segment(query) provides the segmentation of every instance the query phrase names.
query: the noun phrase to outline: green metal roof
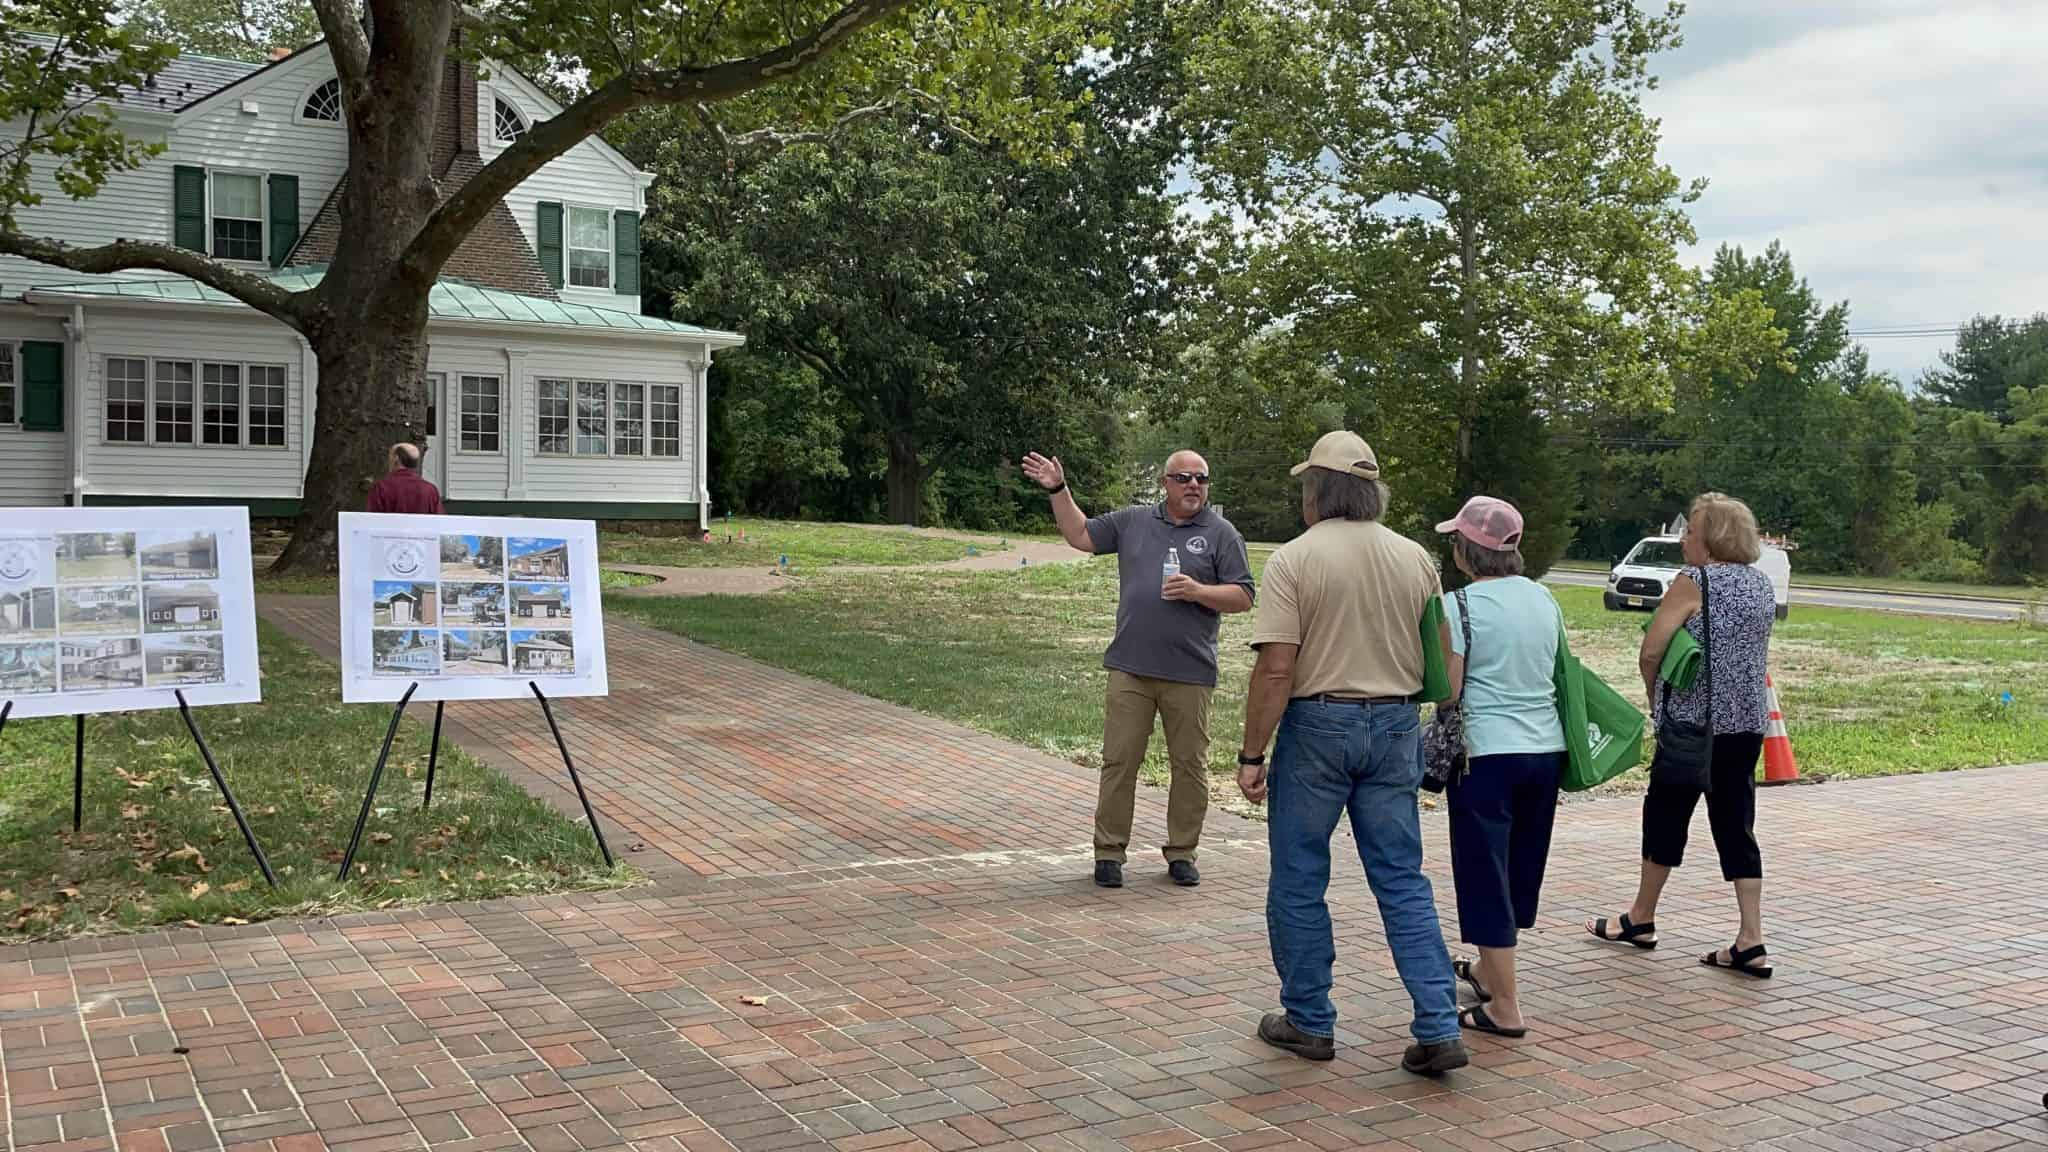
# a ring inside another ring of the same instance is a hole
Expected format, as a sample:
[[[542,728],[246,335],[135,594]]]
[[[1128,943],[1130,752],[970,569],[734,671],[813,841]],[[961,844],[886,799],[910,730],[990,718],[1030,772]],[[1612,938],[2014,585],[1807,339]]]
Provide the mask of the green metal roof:
[[[637,314],[522,295],[451,278],[438,281],[429,294],[430,319],[488,321],[566,328],[633,331],[737,343],[737,334]],[[111,280],[33,288],[25,296],[44,295],[85,296],[245,306],[217,289],[183,278],[138,280]],[[322,280],[325,269],[318,266],[280,270],[267,279],[293,293],[313,288]]]

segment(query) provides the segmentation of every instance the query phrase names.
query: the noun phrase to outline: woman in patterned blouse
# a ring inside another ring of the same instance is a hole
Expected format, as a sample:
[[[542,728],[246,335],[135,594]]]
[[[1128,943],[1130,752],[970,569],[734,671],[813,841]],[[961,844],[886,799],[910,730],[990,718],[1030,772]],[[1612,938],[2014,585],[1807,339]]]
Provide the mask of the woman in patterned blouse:
[[[1707,493],[1693,503],[1681,544],[1689,566],[1672,582],[1646,632],[1638,658],[1655,717],[1664,715],[1664,686],[1657,674],[1669,646],[1681,626],[1706,647],[1712,664],[1687,689],[1671,694],[1668,714],[1677,720],[1704,723],[1711,693],[1712,748],[1708,816],[1724,879],[1734,884],[1741,924],[1731,947],[1701,956],[1700,963],[1763,978],[1773,974],[1763,939],[1761,912],[1762,860],[1755,836],[1755,773],[1768,718],[1765,681],[1770,633],[1775,620],[1775,598],[1770,578],[1754,566],[1761,548],[1756,520],[1746,504],[1720,493]],[[1635,902],[1612,926],[1606,918],[1587,922],[1587,929],[1599,938],[1647,949],[1656,947],[1655,911],[1670,872],[1682,862],[1690,820],[1703,792],[1696,788],[1654,778],[1644,800],[1641,874]],[[1711,644],[1707,645],[1700,612],[1702,573],[1710,596]]]

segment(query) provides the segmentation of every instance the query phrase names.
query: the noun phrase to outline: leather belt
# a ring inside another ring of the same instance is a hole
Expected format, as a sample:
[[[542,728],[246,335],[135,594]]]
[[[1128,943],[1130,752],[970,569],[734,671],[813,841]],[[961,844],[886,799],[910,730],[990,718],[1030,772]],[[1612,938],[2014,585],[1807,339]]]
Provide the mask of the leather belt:
[[[1324,704],[1333,703],[1382,706],[1410,704],[1416,702],[1413,696],[1381,696],[1365,697],[1325,693],[1291,699]]]

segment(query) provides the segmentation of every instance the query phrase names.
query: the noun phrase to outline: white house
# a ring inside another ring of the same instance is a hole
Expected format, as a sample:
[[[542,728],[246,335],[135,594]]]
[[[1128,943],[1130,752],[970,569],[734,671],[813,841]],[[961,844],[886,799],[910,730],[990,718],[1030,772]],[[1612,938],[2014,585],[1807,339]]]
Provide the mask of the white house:
[[[711,355],[743,337],[642,315],[638,226],[652,178],[599,139],[584,141],[524,182],[461,247],[432,293],[427,381],[431,407],[426,474],[440,486],[450,513],[705,519],[705,382]],[[294,512],[310,455],[318,388],[316,359],[297,333],[209,288],[151,271],[90,278],[16,258],[0,257],[0,505],[235,503],[260,516]],[[114,175],[94,199],[71,201],[39,170],[43,203],[18,212],[21,230],[81,245],[142,236],[212,253],[297,289],[316,284],[339,240],[338,201],[348,153],[334,68],[323,43],[263,65],[184,55],[145,88],[123,91],[113,103],[124,129],[165,149],[139,170]],[[561,109],[524,76],[492,64],[482,77],[451,62],[445,73],[434,167],[444,191],[458,186],[522,133]]]

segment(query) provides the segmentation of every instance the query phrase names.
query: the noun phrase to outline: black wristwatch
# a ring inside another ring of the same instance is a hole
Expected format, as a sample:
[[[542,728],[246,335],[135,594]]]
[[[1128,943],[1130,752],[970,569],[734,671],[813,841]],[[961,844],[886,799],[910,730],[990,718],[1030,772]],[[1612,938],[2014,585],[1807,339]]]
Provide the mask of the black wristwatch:
[[[1266,756],[1262,754],[1250,758],[1240,751],[1237,757],[1237,763],[1241,766],[1263,766],[1266,761]]]
[[[1065,490],[1069,485],[1063,480],[1057,487],[1047,490],[1047,496],[1057,495],[1060,492]]]

